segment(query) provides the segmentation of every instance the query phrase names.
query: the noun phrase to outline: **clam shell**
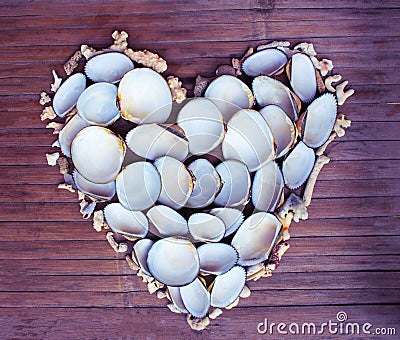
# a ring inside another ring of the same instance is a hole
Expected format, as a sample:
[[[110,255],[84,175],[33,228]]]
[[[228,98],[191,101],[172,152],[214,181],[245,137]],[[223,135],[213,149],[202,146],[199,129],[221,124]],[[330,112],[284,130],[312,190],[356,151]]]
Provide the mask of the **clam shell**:
[[[200,266],[197,250],[191,242],[187,240],[173,237],[169,237],[156,241],[148,253],[147,264],[150,272],[156,280],[169,286],[184,286],[195,280],[199,272]]]
[[[89,79],[95,82],[102,82],[115,83],[119,81],[126,73],[134,68],[134,65],[130,58],[124,54],[116,52],[111,52],[109,53],[105,53],[94,56],[88,60],[85,66],[85,72]]]
[[[252,202],[256,209],[260,211],[274,211],[281,198],[283,191],[284,186],[284,182],[283,177],[278,165],[274,162],[269,162],[255,173],[252,186]]]
[[[225,225],[225,233],[224,237],[228,236],[233,233],[239,228],[242,223],[244,219],[244,215],[243,214],[240,210],[232,208],[228,208],[224,207],[226,208],[216,208],[212,209],[209,213],[220,218],[224,223]]]
[[[176,210],[182,208],[188,200],[193,190],[193,180],[192,176],[184,164],[180,162],[180,161],[168,156],[164,156],[155,160],[153,164],[157,169],[161,177],[162,186],[160,195],[158,199],[159,203],[166,205]]]
[[[233,238],[231,244],[238,252],[239,256],[238,264],[244,266],[250,266],[264,261],[268,258],[276,240],[282,225],[274,215],[264,212],[258,212],[247,218],[240,227]]]
[[[162,205],[157,205],[148,210],[147,214],[146,214],[150,222],[150,226],[153,227],[155,234],[163,237],[176,236],[185,236],[189,233],[187,222],[181,215],[174,210],[166,206]]]
[[[73,178],[75,185],[79,191],[91,197],[96,200],[102,201],[106,201],[110,200],[114,197],[116,190],[115,181],[103,184],[99,184],[91,182],[86,179],[75,169],[73,172]]]
[[[121,114],[123,118],[138,124],[151,123],[164,123],[168,118],[171,112],[172,106],[172,96],[168,84],[162,76],[153,70],[146,68],[139,68],[130,71],[123,76],[118,88],[118,96],[121,110]]]
[[[180,288],[178,287],[174,287],[168,286],[168,294],[171,300],[174,304],[177,309],[182,313],[188,313],[183,302],[180,292]]]
[[[225,225],[221,219],[213,215],[205,213],[195,213],[189,217],[188,222],[189,231],[192,236],[196,241],[207,242],[216,242],[220,241],[223,237],[225,233]]]
[[[238,255],[235,249],[231,246],[227,244],[223,243],[206,243],[197,248],[198,253],[200,261],[200,272],[208,274],[220,275],[228,271],[236,264],[238,259]]]
[[[63,117],[69,113],[73,109],[77,102],[79,97],[86,87],[86,78],[84,74],[80,73],[76,73],[68,78],[60,87],[57,91],[54,97],[53,102],[53,108],[55,112],[58,116]]]
[[[137,241],[134,245],[132,250],[132,254],[134,257],[136,262],[140,267],[141,269],[146,275],[151,276],[151,274],[148,268],[147,263],[148,254],[150,250],[154,243],[152,240],[145,238],[146,239],[141,239]]]
[[[73,140],[76,136],[79,131],[86,127],[90,125],[87,121],[83,120],[78,114],[75,114],[66,124],[60,132],[59,135],[59,143],[62,151],[65,156],[71,157],[71,145]]]
[[[80,96],[77,103],[78,114],[90,124],[95,125],[106,126],[111,124],[119,118],[120,116],[119,110],[116,103],[117,99],[117,86],[103,82],[94,84],[88,87]]]
[[[101,184],[108,183],[114,180],[120,171],[126,150],[125,144],[120,137],[110,130],[103,127],[95,126],[90,126],[81,130],[74,139],[71,146],[71,154],[74,165],[81,175],[91,182]]]
[[[204,96],[212,100],[216,104],[226,121],[228,121],[238,110],[251,108],[254,104],[254,97],[249,87],[243,82],[234,76],[228,75],[221,75],[210,83],[205,92]]]
[[[254,77],[261,75],[266,75],[270,76],[274,74],[280,70],[284,67],[288,60],[286,55],[282,51],[273,48],[269,48],[258,52],[253,54],[246,58],[242,65],[243,71],[248,75]]]
[[[266,122],[259,112],[247,109],[238,111],[230,120],[227,126],[227,132],[222,144],[222,151],[225,159],[235,159],[245,163],[250,172],[257,170],[269,161],[275,158],[276,154],[275,149],[275,145],[271,131]]]
[[[135,162],[125,167],[116,178],[116,189],[118,198],[120,202],[126,209],[133,210],[144,210],[152,206],[157,200],[161,191],[161,180],[160,175],[155,167],[151,163],[145,162]]]
[[[211,305],[215,307],[223,308],[228,306],[232,304],[239,296],[245,285],[246,279],[246,272],[243,267],[239,266],[235,266],[229,271],[224,274],[217,276],[213,284],[211,292]]]
[[[167,155],[182,161],[187,155],[189,151],[189,145],[188,141],[164,127],[153,123],[154,124],[148,124],[140,125],[133,129],[127,134],[126,139],[127,146],[136,154],[147,159],[152,160]]]
[[[146,216],[140,211],[131,211],[126,209],[119,203],[111,203],[104,208],[104,213],[107,223],[112,230],[117,233],[126,236],[130,238],[141,238],[147,235],[148,229],[148,222]]]
[[[182,300],[185,306],[187,311],[195,317],[200,318],[204,317],[207,313],[210,307],[210,294],[202,282],[198,278],[189,284],[180,288],[180,292]]]
[[[205,154],[213,150],[221,143],[225,133],[224,126],[224,120],[220,111],[216,105],[211,100],[204,98],[197,98],[189,101],[180,111],[177,118],[177,124],[185,131],[185,135],[189,142],[189,149],[191,153],[196,155]]]
[[[216,170],[220,176],[223,183],[221,190],[214,201],[215,205],[226,207],[234,207],[246,203],[248,200],[251,184],[250,174],[245,164],[239,161],[233,160],[228,160],[217,165]]]
[[[305,145],[302,141],[299,141],[297,145],[293,149],[287,156],[283,162],[282,167],[282,171],[285,183],[290,189],[295,189],[302,185],[307,179],[311,172],[315,162],[315,154],[313,150]]]

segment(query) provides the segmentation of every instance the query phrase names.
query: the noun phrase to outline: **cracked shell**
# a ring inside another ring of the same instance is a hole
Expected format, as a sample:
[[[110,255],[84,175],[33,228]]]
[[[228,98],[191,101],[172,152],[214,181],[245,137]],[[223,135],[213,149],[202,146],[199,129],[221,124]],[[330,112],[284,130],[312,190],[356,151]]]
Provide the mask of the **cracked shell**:
[[[231,246],[227,244],[223,243],[206,243],[197,248],[199,256],[200,262],[200,272],[208,274],[219,275],[226,273],[228,271],[237,263],[238,257],[237,251]]]
[[[254,77],[262,75],[266,75],[270,76],[276,73],[282,69],[286,64],[288,60],[286,54],[279,50],[274,48],[269,48],[253,54],[246,58],[242,65],[243,71],[248,75]]]
[[[68,78],[60,87],[57,91],[54,97],[53,102],[53,108],[56,114],[60,117],[64,117],[74,108],[77,103],[78,99],[86,87],[86,78],[84,74],[80,73],[76,73]]]

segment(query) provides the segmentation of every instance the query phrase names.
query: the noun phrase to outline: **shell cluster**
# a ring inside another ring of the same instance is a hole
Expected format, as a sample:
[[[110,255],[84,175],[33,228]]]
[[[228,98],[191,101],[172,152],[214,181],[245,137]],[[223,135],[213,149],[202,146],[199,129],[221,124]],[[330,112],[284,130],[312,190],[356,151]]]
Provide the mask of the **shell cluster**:
[[[187,313],[196,318],[203,318],[216,308],[228,308],[237,302],[248,280],[262,267],[265,275],[271,263],[279,257],[282,244],[288,239],[283,230],[289,226],[280,212],[287,196],[306,182],[313,170],[319,149],[331,137],[337,117],[337,97],[320,86],[323,79],[312,58],[305,50],[277,46],[266,48],[246,56],[235,70],[207,80],[204,95],[177,104],[167,80],[157,72],[132,60],[124,47],[93,52],[85,64],[83,72],[74,72],[56,91],[52,104],[56,115],[67,120],[60,132],[58,142],[71,167],[71,185],[104,211],[104,226],[112,230],[114,239],[127,243],[131,261],[148,283],[156,282],[156,289],[164,289],[174,311]]]

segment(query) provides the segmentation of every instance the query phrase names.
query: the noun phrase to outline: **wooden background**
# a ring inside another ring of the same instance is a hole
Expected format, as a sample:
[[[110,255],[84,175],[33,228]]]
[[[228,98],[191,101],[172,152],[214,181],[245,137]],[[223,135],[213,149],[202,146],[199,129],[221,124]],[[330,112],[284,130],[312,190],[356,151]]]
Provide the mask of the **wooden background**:
[[[256,326],[267,317],[270,322],[335,322],[337,311],[347,312],[349,322],[370,322],[376,327],[396,327],[400,334],[400,235],[400,181],[399,94],[400,2],[396,0],[375,1],[359,0],[194,1],[36,1],[2,0],[0,6],[0,232],[0,337],[7,339],[105,338],[109,339],[148,338],[279,338],[283,336],[257,335]],[[115,254],[102,235],[96,233],[89,222],[81,218],[75,195],[55,188],[63,180],[57,169],[46,166],[45,154],[55,138],[39,119],[38,93],[49,88],[52,68],[63,74],[62,65],[83,42],[100,48],[111,44],[110,34],[117,28],[128,31],[130,45],[136,48],[145,48],[159,52],[169,63],[168,73],[183,78],[185,87],[192,88],[195,74],[211,75],[217,65],[228,62],[232,56],[241,56],[248,46],[276,39],[288,39],[293,43],[311,41],[321,56],[333,59],[336,72],[349,80],[356,93],[341,109],[354,123],[344,138],[330,145],[327,153],[332,160],[322,171],[309,212],[310,219],[292,226],[291,247],[273,277],[249,284],[254,291],[249,299],[242,300],[238,308],[225,312],[201,334],[190,330],[183,315],[173,314],[165,307],[166,301],[149,295],[144,285],[131,272],[123,258]]]

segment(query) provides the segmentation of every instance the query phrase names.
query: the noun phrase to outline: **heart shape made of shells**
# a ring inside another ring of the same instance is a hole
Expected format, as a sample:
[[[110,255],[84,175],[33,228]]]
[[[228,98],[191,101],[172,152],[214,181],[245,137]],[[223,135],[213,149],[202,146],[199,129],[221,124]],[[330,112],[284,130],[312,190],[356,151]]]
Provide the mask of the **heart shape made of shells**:
[[[165,79],[161,74],[167,69],[167,62],[157,54],[147,51],[135,51],[128,47],[126,31],[112,33],[114,44],[100,52],[84,44],[63,66],[68,79],[63,80],[53,70],[54,82],[50,94],[42,91],[40,102],[44,108],[40,119],[53,121],[47,124],[59,138],[53,145],[62,151],[46,154],[49,165],[58,165],[65,181],[58,187],[78,193],[82,215],[86,218],[93,216],[93,226],[98,231],[106,230],[106,238],[114,250],[125,255],[129,265],[147,284],[149,292],[168,299],[171,312],[186,313],[189,325],[194,329],[202,330],[225,309],[235,307],[240,299],[251,295],[245,281],[270,276],[288,247],[289,224],[308,217],[307,209],[318,174],[329,159],[324,153],[327,146],[336,136],[342,136],[350,121],[338,116],[337,110],[355,90],[345,90],[347,81],[335,86],[341,79],[341,75],[331,75],[333,66],[329,59],[319,60],[312,44],[302,43],[290,48],[290,42],[275,42],[249,49],[241,59],[233,58],[231,65],[219,65],[213,78],[197,76],[193,98],[188,99],[179,78],[171,76]]]

